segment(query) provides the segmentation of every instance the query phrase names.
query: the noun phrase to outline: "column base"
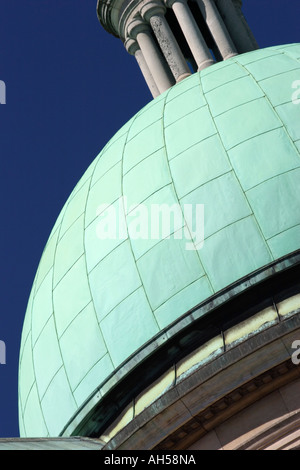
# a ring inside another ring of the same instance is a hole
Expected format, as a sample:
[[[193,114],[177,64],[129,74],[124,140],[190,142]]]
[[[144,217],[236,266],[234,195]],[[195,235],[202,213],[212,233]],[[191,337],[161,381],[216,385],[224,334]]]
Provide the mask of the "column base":
[[[239,55],[237,52],[232,53],[232,52],[230,53],[223,58],[224,61],[236,56]]]
[[[192,73],[185,73],[181,74],[176,80],[176,83],[178,83],[185,79],[186,78],[192,75]]]
[[[216,62],[212,59],[208,59],[210,60],[207,60],[200,64],[197,70],[198,72],[207,68],[215,64]]]

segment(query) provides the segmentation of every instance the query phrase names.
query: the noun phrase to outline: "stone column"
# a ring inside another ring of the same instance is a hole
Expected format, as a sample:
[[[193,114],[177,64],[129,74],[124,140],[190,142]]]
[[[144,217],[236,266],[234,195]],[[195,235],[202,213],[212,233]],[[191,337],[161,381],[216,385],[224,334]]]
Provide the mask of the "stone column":
[[[244,53],[252,51],[258,48],[257,44],[255,45],[247,30],[243,21],[241,15],[239,15],[238,10],[234,5],[231,0],[216,0],[216,4],[227,28],[230,33],[233,40],[239,53]]]
[[[224,60],[228,59],[238,54],[237,50],[233,42],[223,21],[214,1],[215,0],[197,0],[198,5],[205,20],[210,30],[216,44]]]
[[[148,86],[150,91],[152,94],[153,98],[156,98],[160,93],[158,88],[151,73],[143,55],[142,51],[140,49],[138,43],[134,40],[129,38],[123,43],[127,51],[136,58],[138,64]]]
[[[150,72],[160,93],[165,91],[175,84],[175,82],[166,63],[164,58],[152,37],[150,27],[140,19],[135,19],[127,26],[127,35],[132,39],[136,39],[144,58]]]
[[[191,74],[189,67],[173,34],[164,16],[166,9],[161,3],[155,2],[150,2],[141,7],[140,13],[146,21],[150,23],[151,26],[166,60],[167,61],[177,83]]]
[[[172,7],[183,33],[192,53],[198,67],[198,70],[202,70],[211,65],[214,64],[214,61],[209,50],[207,45],[187,3],[187,0],[167,0],[167,6]]]
[[[251,43],[252,43],[253,49],[254,50],[260,49],[259,48],[259,46],[251,29],[248,24],[248,23],[245,18],[242,11],[242,0],[232,0],[234,6],[240,19],[244,26],[244,28],[245,28]]]

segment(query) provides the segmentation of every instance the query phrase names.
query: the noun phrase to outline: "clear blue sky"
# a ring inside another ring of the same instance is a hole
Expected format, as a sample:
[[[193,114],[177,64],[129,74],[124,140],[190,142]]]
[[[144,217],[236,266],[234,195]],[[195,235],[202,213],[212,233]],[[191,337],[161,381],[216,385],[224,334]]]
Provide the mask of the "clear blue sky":
[[[7,365],[0,365],[0,437],[18,436],[17,395],[18,362],[21,331],[28,298],[42,252],[52,227],[64,203],[81,176],[109,139],[119,128],[151,99],[134,59],[128,55],[120,41],[102,30],[96,17],[96,0],[0,0],[0,79],[7,84],[7,105],[0,107],[0,157],[1,225],[0,238],[1,246],[0,281],[1,295],[0,326],[0,340],[5,341],[7,350]],[[299,24],[300,0],[244,0],[244,12],[261,47],[290,43],[300,42]]]

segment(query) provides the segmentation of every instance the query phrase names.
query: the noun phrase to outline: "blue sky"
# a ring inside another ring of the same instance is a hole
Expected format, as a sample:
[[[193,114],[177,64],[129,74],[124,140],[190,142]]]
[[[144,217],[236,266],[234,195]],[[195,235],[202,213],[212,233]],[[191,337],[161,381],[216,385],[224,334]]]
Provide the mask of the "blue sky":
[[[0,107],[0,178],[2,229],[0,233],[1,250],[0,277],[1,282],[0,339],[6,343],[7,365],[0,365],[0,437],[18,436],[17,396],[18,362],[21,331],[28,298],[42,252],[59,212],[77,182],[89,165],[114,133],[143,106],[152,100],[134,58],[128,55],[120,41],[107,33],[100,27],[96,14],[96,0],[0,0],[0,80],[5,81],[7,93],[7,105]],[[299,26],[300,0],[244,0],[244,13],[261,47],[300,42]]]

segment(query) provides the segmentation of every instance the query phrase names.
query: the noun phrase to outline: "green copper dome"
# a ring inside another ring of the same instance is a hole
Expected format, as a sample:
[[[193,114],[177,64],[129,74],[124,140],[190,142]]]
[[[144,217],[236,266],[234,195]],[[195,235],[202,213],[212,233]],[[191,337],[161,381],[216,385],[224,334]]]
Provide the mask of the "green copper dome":
[[[20,431],[22,436],[57,436],[91,394],[121,365],[144,344],[187,311],[235,281],[283,256],[300,248],[300,105],[292,101],[295,82],[300,79],[300,45],[288,45],[247,53],[215,65],[184,80],[148,104],[115,135],[88,169],[70,196],[54,227],[42,257],[33,286],[24,323],[20,355],[19,386]],[[123,227],[124,236],[101,240],[98,233],[100,216],[99,206],[106,203],[116,207],[125,195],[127,203],[117,209],[121,219],[129,207],[139,204],[149,208],[156,204],[179,205],[204,204],[204,243],[193,249],[186,249],[186,240],[175,235],[184,227],[193,233],[193,221],[188,216],[179,223],[177,218],[164,239],[135,237]]]

